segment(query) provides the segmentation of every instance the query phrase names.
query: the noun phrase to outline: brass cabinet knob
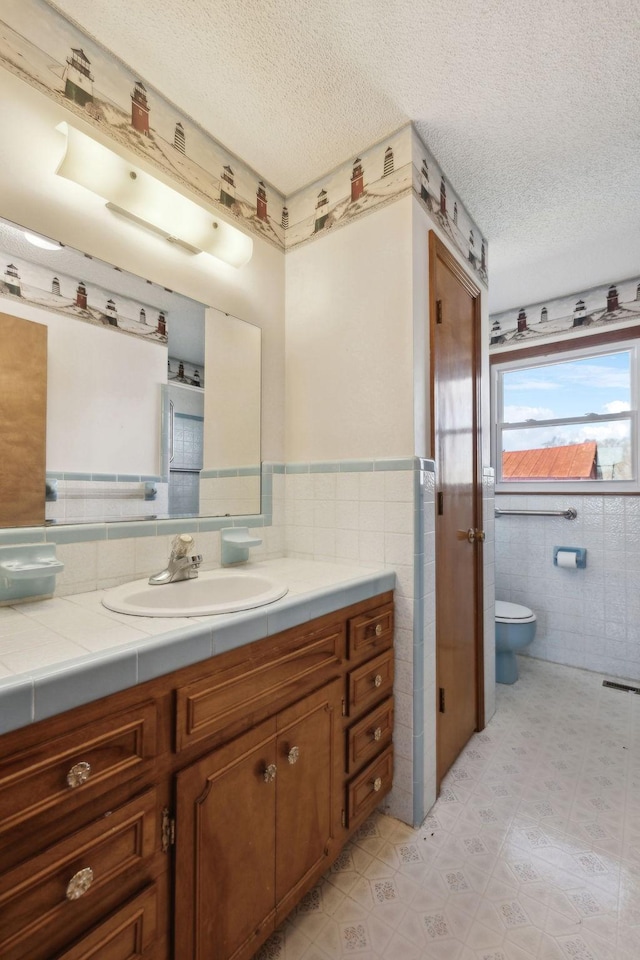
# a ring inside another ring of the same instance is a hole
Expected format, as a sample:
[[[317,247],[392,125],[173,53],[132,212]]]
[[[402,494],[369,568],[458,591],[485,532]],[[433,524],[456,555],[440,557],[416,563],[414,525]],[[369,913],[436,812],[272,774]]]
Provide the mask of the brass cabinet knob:
[[[374,792],[379,792],[382,786],[382,778],[378,777],[373,781],[373,788]]]
[[[69,900],[76,900],[85,894],[90,887],[94,878],[92,869],[89,866],[78,871],[70,880],[66,889],[66,898]]]
[[[292,765],[296,763],[299,758],[300,752],[298,746],[293,746],[289,751],[287,755],[288,762]]]
[[[274,781],[276,777],[277,769],[275,764],[269,764],[265,769],[263,773],[264,782],[269,783]]]
[[[376,688],[379,688],[382,684],[383,680],[382,675],[378,674],[373,678],[373,683]]]
[[[80,762],[73,765],[68,772],[66,778],[68,786],[72,789],[82,785],[89,779],[91,772],[91,765],[87,762]]]
[[[381,740],[382,735],[382,731],[381,727],[377,727],[373,732],[372,730],[372,739],[377,742]]]
[[[378,638],[379,637],[381,636],[383,631],[383,627],[381,623],[377,623],[375,630],[375,634]]]

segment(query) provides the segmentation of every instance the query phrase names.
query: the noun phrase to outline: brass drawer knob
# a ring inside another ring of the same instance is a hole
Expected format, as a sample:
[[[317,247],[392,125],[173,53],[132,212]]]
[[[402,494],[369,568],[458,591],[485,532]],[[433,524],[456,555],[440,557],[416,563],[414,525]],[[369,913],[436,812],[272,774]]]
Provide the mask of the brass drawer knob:
[[[375,630],[375,634],[377,638],[381,636],[383,631],[383,627],[381,623],[377,623]]]
[[[91,772],[91,765],[87,762],[80,762],[73,765],[68,772],[66,778],[68,786],[72,789],[82,785],[89,779]]]
[[[70,880],[66,889],[66,898],[69,900],[76,900],[85,894],[90,887],[93,881],[93,871],[89,866],[78,871]]]
[[[373,788],[374,792],[379,792],[382,786],[382,779],[381,777],[377,777],[373,782]]]
[[[263,778],[266,783],[269,783],[274,781],[276,777],[277,769],[275,764],[269,764],[265,769],[263,773]]]
[[[377,673],[373,680],[373,685],[377,688],[379,688],[382,684],[383,680],[382,675],[378,674]]]
[[[288,762],[292,765],[296,763],[299,758],[300,752],[298,746],[293,746],[289,751],[287,756]]]
[[[377,742],[381,740],[382,735],[382,731],[381,727],[377,727],[372,733],[372,739]]]

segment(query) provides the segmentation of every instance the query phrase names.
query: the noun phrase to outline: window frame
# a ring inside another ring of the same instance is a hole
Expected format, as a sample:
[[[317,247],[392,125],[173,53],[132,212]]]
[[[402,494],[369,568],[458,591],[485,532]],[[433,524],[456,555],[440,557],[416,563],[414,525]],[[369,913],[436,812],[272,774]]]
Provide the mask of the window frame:
[[[629,330],[613,332],[582,338],[579,344],[569,344],[565,341],[554,342],[528,349],[497,352],[490,356],[491,430],[491,455],[495,470],[495,492],[503,494],[582,494],[608,495],[636,494],[640,492],[640,439],[638,435],[638,407],[640,387],[640,326]],[[502,457],[498,450],[498,442],[505,424],[500,418],[503,410],[502,373],[584,359],[595,356],[604,356],[623,352],[630,353],[630,411],[617,414],[607,414],[573,418],[561,418],[553,420],[508,424],[509,428],[529,428],[566,423],[594,423],[618,420],[630,421],[631,449],[631,460],[634,480],[595,480],[511,481],[502,479]]]

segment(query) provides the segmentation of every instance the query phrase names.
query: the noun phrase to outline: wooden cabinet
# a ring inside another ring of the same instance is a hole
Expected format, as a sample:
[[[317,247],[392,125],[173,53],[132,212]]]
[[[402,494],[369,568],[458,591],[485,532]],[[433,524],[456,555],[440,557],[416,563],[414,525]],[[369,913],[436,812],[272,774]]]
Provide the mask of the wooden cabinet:
[[[351,833],[391,788],[393,760],[393,606],[391,592],[52,718],[0,737],[0,957],[12,960],[248,960],[332,863]]]
[[[176,864],[176,959],[249,958],[330,863],[337,846],[341,823],[342,726],[341,721],[342,685],[339,678],[193,764],[177,775]]]

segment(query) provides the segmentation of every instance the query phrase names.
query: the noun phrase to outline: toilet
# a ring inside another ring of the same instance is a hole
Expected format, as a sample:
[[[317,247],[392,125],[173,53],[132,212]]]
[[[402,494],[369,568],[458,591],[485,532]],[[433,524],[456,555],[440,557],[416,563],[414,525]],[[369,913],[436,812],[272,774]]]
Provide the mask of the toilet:
[[[496,600],[495,607],[496,669],[496,682],[512,685],[518,678],[518,668],[515,654],[533,642],[536,630],[536,616],[530,609],[522,605]]]

